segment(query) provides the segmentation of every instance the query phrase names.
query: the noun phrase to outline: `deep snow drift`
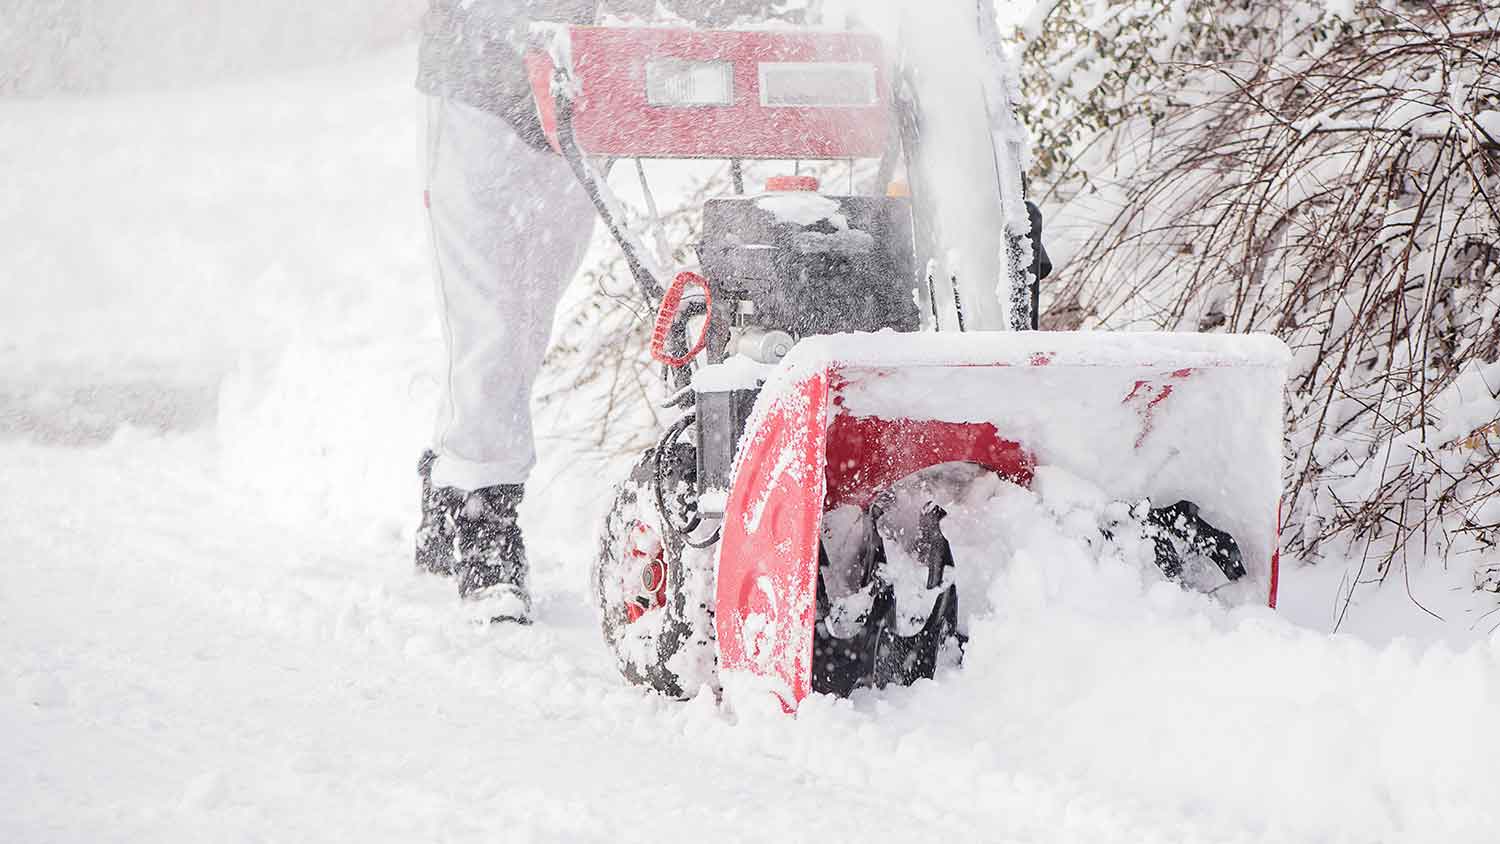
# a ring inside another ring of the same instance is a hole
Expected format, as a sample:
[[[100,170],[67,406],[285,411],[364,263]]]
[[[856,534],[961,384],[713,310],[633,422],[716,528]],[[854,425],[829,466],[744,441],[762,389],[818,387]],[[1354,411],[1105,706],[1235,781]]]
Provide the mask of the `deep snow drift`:
[[[1224,608],[1091,548],[1067,513],[1090,505],[1077,484],[993,491],[966,542],[994,566],[964,665],[910,689],[806,701],[798,717],[718,708],[710,697],[674,704],[623,686],[612,670],[583,597],[608,467],[573,460],[576,412],[545,419],[544,461],[523,514],[534,548],[540,622],[532,628],[478,629],[461,620],[449,583],[410,574],[409,540],[438,348],[420,216],[419,113],[408,50],[349,66],[182,94],[0,103],[0,160],[9,190],[0,195],[0,640],[0,840],[680,840],[710,834],[723,840],[1312,841],[1492,841],[1500,822],[1493,784],[1500,779],[1500,639],[1481,605],[1433,571],[1413,574],[1409,590],[1444,621],[1418,610],[1398,583],[1360,596],[1332,636],[1347,571],[1286,566],[1279,610]],[[998,516],[1014,529],[984,537]]]

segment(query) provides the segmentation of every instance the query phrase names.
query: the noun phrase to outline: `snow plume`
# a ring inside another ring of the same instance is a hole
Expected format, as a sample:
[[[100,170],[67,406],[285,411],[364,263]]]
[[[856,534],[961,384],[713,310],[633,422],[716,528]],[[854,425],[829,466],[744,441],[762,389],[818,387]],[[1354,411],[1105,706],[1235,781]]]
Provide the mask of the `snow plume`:
[[[1483,128],[1500,102],[1500,9],[1482,0],[1335,7],[1299,0],[1252,4],[1197,0],[1173,5],[1062,0],[1027,47],[1027,111],[1040,146],[1035,172],[1048,186],[1061,277],[1051,288],[1047,324],[1219,331],[1273,331],[1295,351],[1288,420],[1290,464],[1286,487],[1284,549],[1308,560],[1349,555],[1364,562],[1358,578],[1382,580],[1411,561],[1445,556],[1471,587],[1495,589],[1489,569],[1500,552],[1500,430],[1500,369],[1500,150]]]
[[[1023,127],[1011,117],[1019,90],[1015,83],[1015,70],[998,37],[998,21],[1011,19],[1020,10],[1014,4],[989,0],[884,0],[872,3],[827,2],[823,8],[825,25],[875,29],[887,38],[907,77],[896,82],[899,98],[911,95],[917,105],[918,146],[913,152],[917,172],[910,176],[914,191],[932,204],[931,218],[939,243],[930,266],[940,303],[951,299],[950,278],[958,283],[965,327],[1002,330],[1012,323],[1013,292],[1032,261],[1025,237],[1030,225],[1024,204],[1022,178],[1029,142]],[[957,326],[957,314],[942,314],[937,321],[946,328]],[[1018,248],[1012,249],[1002,233],[1011,233]]]

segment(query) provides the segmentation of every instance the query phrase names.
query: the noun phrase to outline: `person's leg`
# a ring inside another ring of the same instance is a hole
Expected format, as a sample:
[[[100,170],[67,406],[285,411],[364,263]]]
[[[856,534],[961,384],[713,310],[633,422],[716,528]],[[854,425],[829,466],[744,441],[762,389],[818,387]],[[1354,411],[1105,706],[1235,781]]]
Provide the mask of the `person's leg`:
[[[593,208],[563,159],[527,146],[503,120],[480,110],[450,101],[434,100],[430,133],[428,195],[440,311],[448,350],[435,433],[434,483],[473,490],[498,484],[523,484],[535,460],[529,405],[532,385],[546,350],[558,298],[580,264],[592,233]]]
[[[535,458],[530,412],[531,390],[548,343],[557,301],[581,262],[592,231],[593,208],[563,160],[526,145],[504,121],[485,112],[450,101],[433,99],[429,107],[428,200],[439,308],[448,358],[443,372],[434,440],[435,458],[422,463],[431,476],[424,502],[443,509],[436,520],[425,513],[418,539],[417,564],[441,572],[443,551],[457,547],[451,567],[459,576],[460,593],[473,600],[495,592],[517,593],[525,602],[526,562],[514,511]]]

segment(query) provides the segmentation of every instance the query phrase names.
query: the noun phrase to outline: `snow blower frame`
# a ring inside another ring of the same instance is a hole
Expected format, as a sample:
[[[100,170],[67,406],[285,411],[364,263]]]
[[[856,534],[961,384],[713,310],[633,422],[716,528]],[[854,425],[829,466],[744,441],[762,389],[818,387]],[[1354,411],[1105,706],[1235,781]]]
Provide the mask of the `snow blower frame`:
[[[913,478],[962,463],[1027,487],[1039,463],[1089,476],[1134,507],[1166,576],[1186,582],[1185,568],[1212,569],[1223,594],[1274,602],[1283,346],[1268,338],[971,330],[1036,328],[1035,232],[997,221],[993,249],[1009,265],[1009,326],[986,324],[944,262],[945,244],[919,154],[923,122],[910,66],[888,62],[881,39],[867,34],[546,26],[534,29],[528,68],[546,136],[574,171],[619,245],[643,294],[658,310],[650,352],[662,364],[677,417],[622,483],[603,530],[592,575],[605,637],[627,679],[673,696],[693,695],[704,683],[769,690],[789,712],[810,692],[840,693],[927,677],[962,644],[952,549],[942,531],[943,508],[931,500],[898,518],[893,490]],[[679,271],[668,286],[621,215],[594,162],[624,158],[729,158],[737,193],[705,203],[698,271]],[[744,194],[743,160],[874,160],[873,192],[863,195],[824,194],[811,176],[772,177],[761,194]],[[990,137],[995,149],[979,191],[1020,191],[1019,156]],[[916,606],[896,593],[886,574],[899,558],[925,578]],[[1174,410],[1205,407],[1221,421],[1206,448]],[[991,124],[1015,120],[1008,103],[975,85]],[[828,534],[835,520],[860,538],[833,551]],[[908,188],[886,190],[903,171]]]

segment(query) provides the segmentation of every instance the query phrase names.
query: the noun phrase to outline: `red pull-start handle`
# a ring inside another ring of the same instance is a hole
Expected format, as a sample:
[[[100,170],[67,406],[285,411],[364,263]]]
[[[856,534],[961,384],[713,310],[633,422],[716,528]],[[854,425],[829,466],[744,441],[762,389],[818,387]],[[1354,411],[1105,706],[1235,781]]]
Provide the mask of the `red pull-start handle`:
[[[684,366],[703,350],[707,342],[712,311],[711,293],[705,278],[695,272],[683,271],[676,276],[661,301],[653,331],[650,347],[651,356],[660,363],[676,368]],[[695,285],[702,290],[707,311],[703,331],[685,354],[677,357],[666,353],[665,344],[680,308],[685,290],[690,285]]]

